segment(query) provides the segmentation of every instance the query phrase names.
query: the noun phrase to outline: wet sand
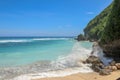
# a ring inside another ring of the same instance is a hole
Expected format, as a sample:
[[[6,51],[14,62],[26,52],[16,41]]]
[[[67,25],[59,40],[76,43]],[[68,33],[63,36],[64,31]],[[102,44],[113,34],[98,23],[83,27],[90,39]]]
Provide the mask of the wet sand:
[[[120,71],[114,71],[116,72],[112,72],[111,75],[103,76],[99,75],[99,74],[94,72],[90,73],[80,73],[67,76],[63,77],[59,77],[49,78],[35,79],[31,79],[34,80],[115,80],[119,78],[120,78]]]

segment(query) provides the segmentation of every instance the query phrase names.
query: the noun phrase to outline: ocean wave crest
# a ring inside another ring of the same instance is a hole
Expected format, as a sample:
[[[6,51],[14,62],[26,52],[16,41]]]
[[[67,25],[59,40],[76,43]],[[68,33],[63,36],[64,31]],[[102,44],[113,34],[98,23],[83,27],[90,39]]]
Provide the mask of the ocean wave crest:
[[[20,39],[8,40],[0,40],[0,43],[18,43],[29,42],[38,41],[51,40],[68,40],[70,38],[34,38],[32,39]]]
[[[0,40],[0,43],[11,43],[16,42],[14,43],[23,42],[31,42],[28,40]]]
[[[57,60],[52,62],[51,64],[57,69],[62,69],[72,67],[77,67],[86,68],[86,72],[89,70],[87,69],[91,70],[89,67],[89,65],[86,65],[82,62],[85,61],[90,55],[91,50],[89,49],[87,49],[81,46],[79,42],[76,42],[74,45],[70,54],[66,56],[60,56]]]
[[[68,40],[70,38],[35,38],[32,40]]]

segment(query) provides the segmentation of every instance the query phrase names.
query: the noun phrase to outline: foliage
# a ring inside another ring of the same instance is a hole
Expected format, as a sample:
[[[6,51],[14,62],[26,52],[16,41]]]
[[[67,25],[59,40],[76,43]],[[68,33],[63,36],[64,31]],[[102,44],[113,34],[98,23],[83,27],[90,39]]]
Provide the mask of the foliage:
[[[105,30],[104,28],[103,34],[101,40],[100,40],[102,44],[106,44],[112,42],[112,41],[120,39],[120,0],[114,0],[112,9],[107,22],[106,25]]]
[[[77,39],[78,41],[85,40],[85,38],[83,34],[81,34],[77,36]]]
[[[106,24],[108,17],[109,13],[111,12],[112,4],[109,6],[101,12],[101,13],[88,23],[87,27],[84,29],[85,37],[87,37],[87,39],[94,39],[98,40],[102,34],[103,31],[105,26],[106,26]]]

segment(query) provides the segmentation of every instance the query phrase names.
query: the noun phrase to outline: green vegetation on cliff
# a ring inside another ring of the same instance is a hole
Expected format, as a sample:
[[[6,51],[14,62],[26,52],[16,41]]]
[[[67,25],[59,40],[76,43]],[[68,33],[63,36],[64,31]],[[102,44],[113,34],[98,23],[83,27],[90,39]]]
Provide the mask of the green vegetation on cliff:
[[[100,46],[101,46],[103,50],[107,57],[108,56],[113,57],[115,60],[120,62],[120,0],[113,0],[112,4],[109,6],[97,16],[92,20],[88,23],[87,27],[84,29],[85,37],[90,40],[92,39],[93,40],[99,40]]]
[[[100,44],[103,49],[104,53],[106,53],[108,57],[109,56],[114,57],[115,61],[120,62],[120,0],[114,0],[112,9],[110,14],[109,15],[105,28],[102,34],[102,37],[100,37],[101,39],[100,40]]]
[[[108,18],[108,21],[107,22],[104,30],[103,33],[101,40],[100,40],[102,44],[107,44],[108,42],[108,44],[116,40],[119,40],[120,38],[120,0],[114,0],[112,9],[110,14]]]
[[[79,34],[81,35],[78,35],[76,39],[79,41],[81,41],[86,40],[83,34]]]
[[[103,31],[105,26],[106,26],[106,24],[110,11],[111,13],[112,4],[105,9],[97,16],[92,20],[89,22],[87,26],[84,30],[85,37],[88,39],[98,40],[102,34]]]

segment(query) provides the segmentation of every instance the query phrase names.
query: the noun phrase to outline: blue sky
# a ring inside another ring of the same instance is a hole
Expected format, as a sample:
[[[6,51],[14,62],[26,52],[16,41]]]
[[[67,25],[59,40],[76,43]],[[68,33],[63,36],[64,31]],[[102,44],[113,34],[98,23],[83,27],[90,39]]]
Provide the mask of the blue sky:
[[[79,33],[83,33],[83,30],[86,26],[89,21],[97,15],[113,1],[111,0],[0,0],[0,36],[75,36],[79,34]]]

